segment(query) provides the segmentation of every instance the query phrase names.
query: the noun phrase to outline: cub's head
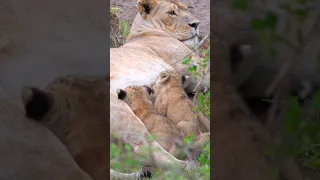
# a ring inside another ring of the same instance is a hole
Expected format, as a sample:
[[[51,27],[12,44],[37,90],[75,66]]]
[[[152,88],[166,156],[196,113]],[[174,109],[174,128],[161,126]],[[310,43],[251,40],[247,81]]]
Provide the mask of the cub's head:
[[[191,48],[198,44],[199,38],[198,40],[199,32],[199,26],[200,21],[188,12],[188,8],[182,3],[177,0],[138,0],[138,4],[136,5],[137,9],[141,16],[141,21],[133,22],[133,24],[139,23],[144,24],[152,22],[156,29],[160,29],[166,32],[176,39],[181,41],[190,48]]]
[[[117,92],[118,98],[124,101],[131,107],[141,104],[144,102],[151,103],[151,98],[153,91],[150,87],[146,86],[129,86],[123,90],[122,89],[118,89]]]
[[[154,94],[158,94],[161,91],[165,91],[169,89],[170,88],[176,87],[181,89],[183,92],[184,88],[183,86],[188,82],[190,78],[186,75],[182,75],[182,76],[178,73],[174,71],[161,71],[158,78],[152,87],[154,91]]]
[[[63,138],[67,132],[74,127],[84,125],[88,125],[86,123],[93,119],[98,120],[109,116],[106,110],[109,100],[108,86],[105,80],[96,78],[88,77],[65,76],[58,78],[52,83],[44,89],[33,87],[23,87],[21,94],[22,101],[24,106],[25,115],[29,118],[45,125],[59,137]]]

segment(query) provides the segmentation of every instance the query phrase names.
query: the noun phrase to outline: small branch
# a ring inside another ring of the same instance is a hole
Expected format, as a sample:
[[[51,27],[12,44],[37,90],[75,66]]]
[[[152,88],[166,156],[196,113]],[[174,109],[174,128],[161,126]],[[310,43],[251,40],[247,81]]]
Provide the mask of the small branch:
[[[292,43],[286,39],[280,36],[277,36],[278,39],[279,37],[282,41],[283,42],[290,47],[295,51],[295,57],[292,59],[287,60],[287,61],[283,66],[280,71],[277,75],[275,79],[273,81],[269,86],[265,92],[265,93],[267,96],[271,95],[274,90],[278,85],[289,70],[291,66],[295,61],[298,56],[304,49],[307,44],[307,42],[309,42],[314,32],[315,31],[319,21],[320,21],[320,14],[319,14],[316,19],[314,23],[306,37],[304,43],[297,47]]]
[[[176,64],[177,63],[182,61],[193,53],[197,53],[196,52],[200,46],[202,46],[206,39],[208,39],[210,37],[210,33],[204,37],[199,43],[199,44],[191,50],[193,51],[181,59],[174,62],[170,64],[171,66]]]
[[[198,89],[200,85],[203,81],[205,77],[205,75],[209,72],[210,68],[208,68],[204,74],[204,75],[201,79],[197,84],[193,90],[193,92],[194,92]]]
[[[210,33],[208,34],[201,40],[197,46],[192,49],[195,50],[196,50],[203,45],[206,40],[210,37]]]
[[[280,100],[279,92],[278,91],[273,99],[273,102],[270,108],[269,109],[268,115],[267,116],[266,125],[269,130],[271,133],[271,134],[273,133],[272,130],[274,124],[274,120],[276,116],[276,112],[278,108],[278,104]]]

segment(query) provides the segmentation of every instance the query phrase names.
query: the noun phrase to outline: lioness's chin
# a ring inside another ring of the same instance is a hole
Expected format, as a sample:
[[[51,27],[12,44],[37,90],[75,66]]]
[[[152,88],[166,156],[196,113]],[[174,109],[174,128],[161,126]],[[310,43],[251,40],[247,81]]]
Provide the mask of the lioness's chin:
[[[196,47],[199,43],[199,37],[196,35],[191,38],[187,40],[182,41],[188,48],[192,49]]]

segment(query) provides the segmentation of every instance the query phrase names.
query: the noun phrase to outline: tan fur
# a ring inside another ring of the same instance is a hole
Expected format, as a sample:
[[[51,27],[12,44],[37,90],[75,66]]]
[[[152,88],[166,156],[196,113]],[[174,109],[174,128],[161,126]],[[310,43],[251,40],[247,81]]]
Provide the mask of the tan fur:
[[[141,149],[147,148],[149,149],[153,149],[151,156],[153,160],[146,163],[152,166],[155,166],[167,169],[171,169],[172,167],[177,165],[181,169],[189,170],[197,168],[197,165],[190,161],[182,161],[176,158],[166,151],[160,145],[157,141],[150,141],[149,137],[151,136],[146,127],[140,119],[134,114],[129,106],[122,100],[118,99],[117,95],[110,91],[110,116],[112,117],[110,120],[110,132],[112,136],[116,137],[124,142],[132,145],[135,151],[138,155],[142,155]]]
[[[25,118],[22,109],[16,104],[7,98],[5,94],[0,87],[0,147],[0,179],[3,180],[69,180],[92,180],[90,176],[81,169],[70,155],[66,148],[49,130],[38,124]]]
[[[110,48],[110,92],[115,93],[118,88],[123,89],[131,85],[150,85],[155,82],[160,72],[169,69],[174,69],[183,74],[189,74],[188,66],[181,63],[182,59],[190,55],[196,63],[201,60],[190,48],[196,46],[198,41],[197,29],[193,28],[188,24],[199,21],[187,11],[174,3],[167,1],[146,0],[138,2],[150,5],[151,8],[149,13],[140,11],[145,11],[145,7],[137,6],[139,12],[134,20],[129,35],[125,44],[118,48]],[[127,104],[113,99],[110,103],[110,117],[114,127],[114,132],[131,132],[145,128],[142,122],[134,114]],[[180,167],[185,167],[189,169],[186,165],[188,162],[178,160],[163,150],[154,157],[156,164],[166,168],[171,167],[171,163],[178,163]],[[148,143],[141,143],[146,141],[143,135],[139,144],[134,146],[138,149],[145,146]],[[187,88],[190,92],[197,83],[197,79],[194,79]],[[133,144],[134,140],[127,137],[127,133],[120,137]],[[167,13],[172,10],[175,10],[177,15],[171,16]],[[209,86],[209,81],[202,84]]]
[[[195,63],[201,60],[190,48],[195,47],[198,43],[198,29],[192,26],[200,22],[198,19],[191,15],[183,4],[177,1],[164,1],[144,0],[142,1],[138,1],[138,8],[140,12],[143,11],[141,3],[145,6],[151,7],[149,14],[145,17],[139,13],[134,20],[128,37],[125,44],[119,48],[111,48],[110,53],[110,79],[111,79],[110,83],[112,91],[115,92],[117,88],[123,88],[123,89],[129,85],[150,85],[154,83],[159,73],[164,70],[170,69],[174,69],[181,74],[191,74],[188,70],[189,65],[184,65],[181,60],[190,55]],[[187,89],[190,93],[196,85],[199,79],[193,77],[191,82]],[[201,84],[204,86],[209,87],[209,79],[207,79]],[[169,14],[174,11],[174,14]]]
[[[128,86],[124,91],[126,92],[126,96],[124,100],[138,117],[140,118],[147,128],[151,135],[155,136],[157,141],[163,148],[176,157],[181,158],[179,148],[177,148],[177,144],[181,146],[183,143],[183,135],[177,127],[172,121],[161,115],[158,112],[151,102],[147,91],[145,87],[141,86]]]
[[[200,151],[200,147],[206,144],[210,141],[210,121],[200,112],[196,113],[196,118],[195,116],[195,112],[193,111],[196,106],[187,96],[184,91],[183,86],[181,75],[174,71],[164,71],[159,74],[159,78],[153,86],[154,94],[153,95],[155,100],[154,104],[159,113],[167,117],[174,122],[181,132],[183,132],[185,138],[186,137],[192,135],[196,136],[194,146],[190,149],[192,153],[193,151],[193,156],[197,157]]]
[[[197,113],[197,118],[194,117],[195,104],[189,99],[185,93],[183,88],[181,76],[177,72],[171,71],[164,71],[160,73],[159,78],[153,86],[154,95],[155,97],[155,106],[160,113],[165,116],[172,120],[184,134],[186,137],[192,134],[196,136],[203,132],[210,132],[210,121],[200,112]]]
[[[52,106],[44,116],[37,120],[53,132],[66,146],[72,156],[83,170],[87,172],[96,180],[108,179],[108,159],[109,155],[107,152],[109,148],[108,129],[109,127],[107,106],[109,102],[109,93],[107,90],[108,86],[106,81],[102,79],[87,77],[64,76],[56,79],[54,82],[47,86],[46,90],[42,90],[51,101]],[[24,88],[22,95],[25,107],[32,100],[35,93],[29,88]]]

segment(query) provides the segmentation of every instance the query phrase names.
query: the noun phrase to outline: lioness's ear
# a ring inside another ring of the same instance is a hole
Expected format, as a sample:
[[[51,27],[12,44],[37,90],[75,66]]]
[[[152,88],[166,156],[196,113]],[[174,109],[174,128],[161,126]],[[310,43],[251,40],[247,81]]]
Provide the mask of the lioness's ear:
[[[147,15],[150,14],[151,11],[157,6],[158,2],[158,0],[138,0],[137,5],[136,5],[138,12],[144,17],[142,18],[146,18]]]
[[[127,95],[126,91],[125,91],[121,89],[117,89],[117,91],[118,99],[119,99],[123,100],[126,96]]]
[[[21,96],[25,111],[26,117],[30,118],[36,121],[41,121],[42,118],[48,113],[51,108],[53,104],[53,97],[48,93],[44,91],[34,87],[23,87],[21,92]]]
[[[161,84],[162,83],[168,80],[169,76],[170,76],[168,72],[164,71],[162,71],[162,73],[161,71],[159,75],[160,79]]]
[[[185,83],[185,82],[189,80],[189,76],[188,75],[185,75],[181,76],[183,86]]]
[[[152,88],[148,86],[144,86],[146,89],[149,95],[153,93],[153,92]]]

